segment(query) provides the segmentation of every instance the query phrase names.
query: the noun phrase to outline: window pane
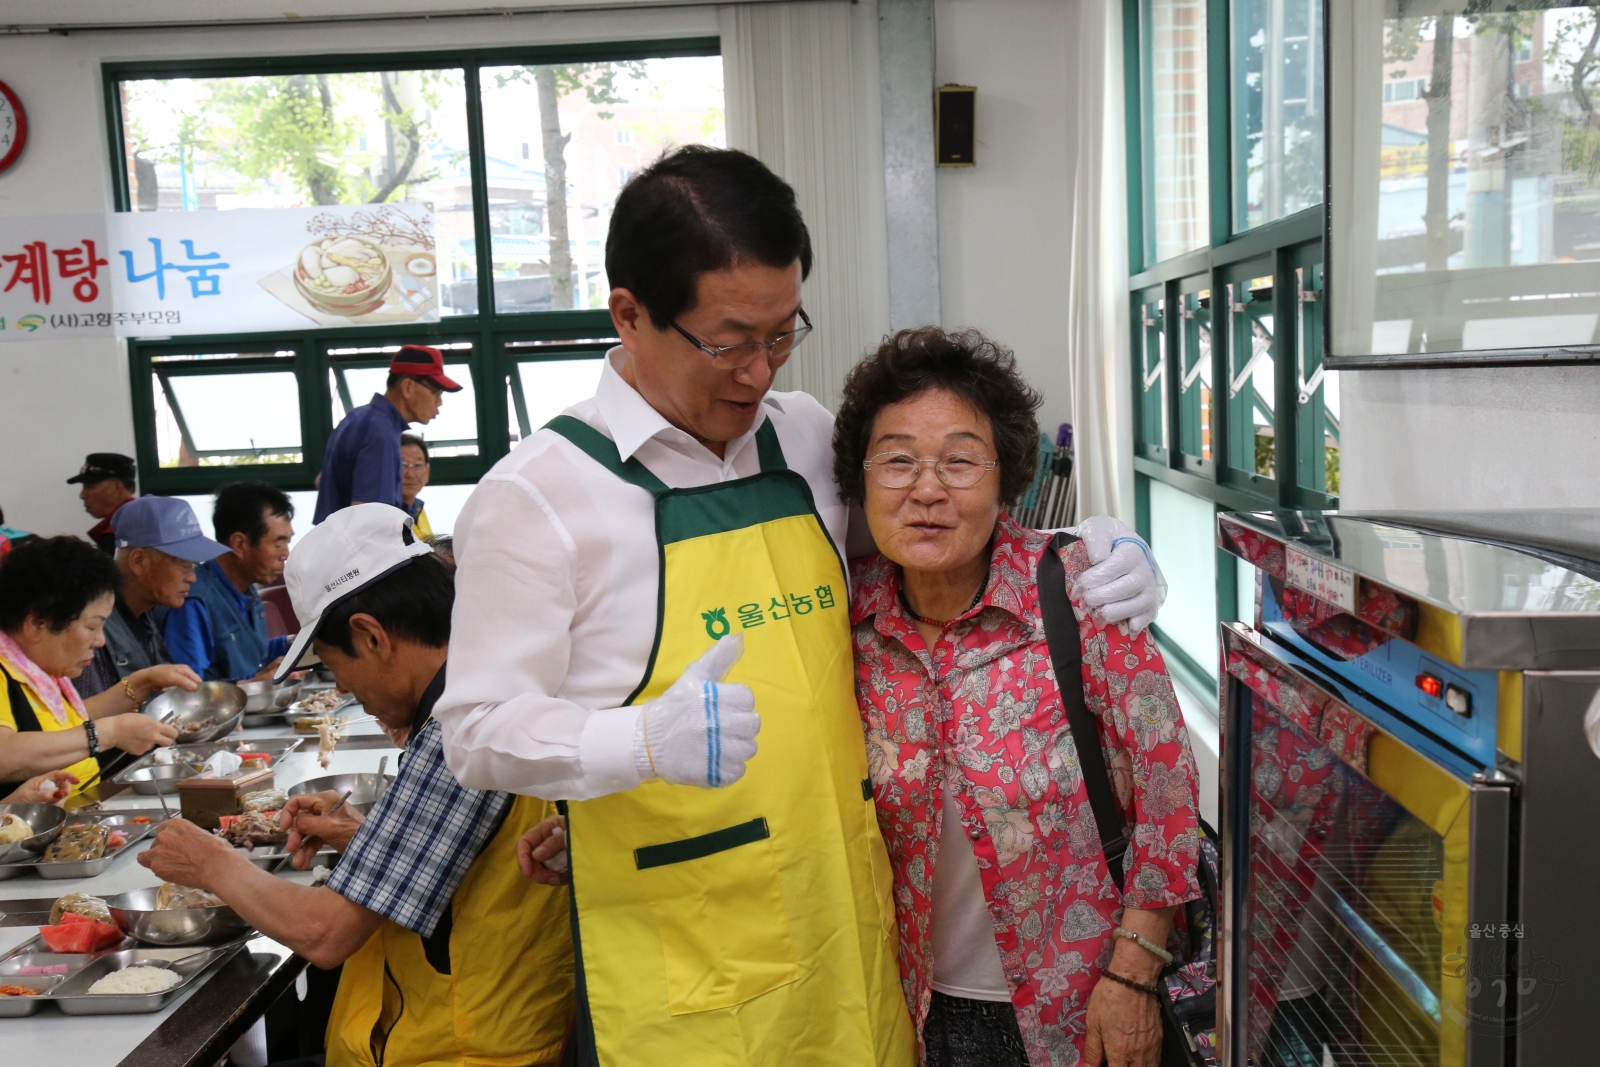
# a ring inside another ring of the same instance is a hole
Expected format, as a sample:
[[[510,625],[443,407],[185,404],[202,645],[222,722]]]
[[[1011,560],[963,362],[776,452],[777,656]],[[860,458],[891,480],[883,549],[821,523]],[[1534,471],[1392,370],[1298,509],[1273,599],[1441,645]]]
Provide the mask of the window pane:
[[[153,379],[159,465],[163,467],[215,466],[296,463],[302,462],[298,383],[293,370],[211,375],[166,375],[157,369]]]
[[[1299,316],[1297,343],[1298,365],[1297,481],[1301,487],[1334,496],[1339,493],[1339,416],[1338,373],[1324,370],[1322,361],[1323,347],[1322,313],[1324,293],[1322,263],[1296,269]]]
[[[1231,332],[1229,350],[1228,464],[1234,469],[1265,478],[1275,478],[1275,392],[1273,279],[1269,276],[1229,284],[1227,288],[1230,305]]]
[[[1233,0],[1232,7],[1232,83],[1234,197],[1233,224],[1237,233],[1323,202],[1324,159],[1322,0]],[[1406,84],[1405,91],[1416,93],[1415,82]]]
[[[509,383],[508,402],[511,406],[510,424],[513,444],[542,426],[567,408],[595,395],[604,366],[602,358],[519,362],[516,374]]]
[[[437,346],[445,351],[445,374],[463,387],[460,392],[444,394],[439,414],[425,426],[413,424],[406,431],[421,436],[428,442],[431,458],[478,455],[474,380],[469,363],[453,361],[471,350],[471,343],[459,342]],[[374,394],[383,394],[388,375],[387,362],[378,366],[354,366],[337,362],[330,368],[329,376],[335,426],[347,414],[346,401],[352,407],[368,403]],[[336,356],[371,351],[386,355],[399,349],[397,345],[374,350],[334,349],[330,354]]]
[[[1210,243],[1207,132],[1206,0],[1144,0],[1143,18],[1146,29],[1143,96],[1145,112],[1144,178],[1146,202],[1146,257],[1155,263]]]
[[[1180,416],[1181,450],[1184,455],[1205,462],[1213,459],[1211,431],[1212,377],[1212,309],[1209,289],[1182,296],[1182,345],[1183,375],[1180,385]]]
[[[1140,396],[1139,410],[1140,438],[1144,453],[1164,458],[1167,448],[1166,341],[1163,318],[1164,301],[1159,300],[1141,305]]]
[[[429,205],[434,213],[435,261],[417,260],[436,273],[446,292],[453,281],[476,274],[471,258],[473,226],[462,71],[446,69],[224,78],[139,79],[121,83],[129,200],[135,211],[175,211],[411,202]],[[462,310],[445,304],[442,315]]]
[[[1600,292],[1593,264],[1600,260],[1599,67],[1594,61],[1596,6],[1549,7],[1498,0],[1472,5],[1473,17],[1441,17],[1386,0],[1361,0],[1348,6],[1371,15],[1342,22],[1341,35],[1351,46],[1334,50],[1334,120],[1353,137],[1353,149],[1329,164],[1338,189],[1331,207],[1336,269],[1333,335],[1337,355],[1385,355],[1592,345],[1600,334]],[[1408,83],[1416,90],[1411,96],[1393,89]]]
[[[504,313],[604,307],[609,290],[604,271],[604,243],[616,194],[630,178],[673,146],[691,143],[725,145],[721,57],[712,56],[569,65],[488,67],[481,71],[496,310]],[[449,301],[462,310],[476,309],[475,282],[454,286]]]
[[[1218,630],[1216,576],[1216,536],[1215,507],[1211,502],[1151,479],[1150,486],[1150,541],[1169,583],[1168,597],[1162,608],[1160,626],[1163,635],[1178,645],[1200,668],[1215,677],[1218,659]]]

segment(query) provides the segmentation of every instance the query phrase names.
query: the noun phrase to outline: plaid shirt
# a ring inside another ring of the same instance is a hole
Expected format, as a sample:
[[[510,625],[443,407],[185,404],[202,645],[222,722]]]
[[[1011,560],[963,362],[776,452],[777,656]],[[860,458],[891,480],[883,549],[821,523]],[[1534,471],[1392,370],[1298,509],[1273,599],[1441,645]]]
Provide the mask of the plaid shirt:
[[[470,790],[460,785],[445,763],[438,722],[430,721],[408,741],[397,777],[357,832],[326,885],[340,895],[426,938],[432,935],[458,887],[503,820],[513,798],[508,793]],[[436,699],[442,680],[429,690]]]

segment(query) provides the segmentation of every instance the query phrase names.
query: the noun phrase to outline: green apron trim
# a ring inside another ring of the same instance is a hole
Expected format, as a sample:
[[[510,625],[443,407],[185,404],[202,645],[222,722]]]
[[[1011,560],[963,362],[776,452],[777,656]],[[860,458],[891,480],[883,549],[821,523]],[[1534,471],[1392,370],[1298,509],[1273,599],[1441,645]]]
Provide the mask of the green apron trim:
[[[598,463],[626,482],[650,492],[657,500],[657,536],[662,545],[745,528],[784,518],[813,515],[815,508],[808,483],[788,470],[771,420],[765,420],[755,433],[762,473],[751,477],[672,491],[634,457],[623,462],[614,442],[586,423],[569,416],[558,416],[544,427],[563,436]],[[778,473],[791,475],[775,479],[763,476]]]
[[[669,488],[635,458],[623,462],[613,441],[586,423],[571,416],[561,415],[554,418],[544,426],[567,439],[590,457],[623,480],[657,496],[667,492]]]
[[[695,860],[771,837],[766,818],[758,817],[747,822],[690,838],[635,849],[636,868],[641,870]]]

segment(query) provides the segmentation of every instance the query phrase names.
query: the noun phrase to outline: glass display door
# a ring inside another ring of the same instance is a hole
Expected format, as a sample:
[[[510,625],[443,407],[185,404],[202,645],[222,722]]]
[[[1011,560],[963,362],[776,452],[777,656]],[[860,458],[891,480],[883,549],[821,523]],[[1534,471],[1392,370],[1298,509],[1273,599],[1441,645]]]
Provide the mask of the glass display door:
[[[1451,1067],[1466,1063],[1465,1005],[1471,792],[1468,786],[1395,739],[1275,655],[1240,626],[1224,630],[1228,682],[1225,811],[1232,841],[1224,875],[1232,925],[1232,980],[1225,983],[1229,1030],[1228,1061],[1239,1067]]]

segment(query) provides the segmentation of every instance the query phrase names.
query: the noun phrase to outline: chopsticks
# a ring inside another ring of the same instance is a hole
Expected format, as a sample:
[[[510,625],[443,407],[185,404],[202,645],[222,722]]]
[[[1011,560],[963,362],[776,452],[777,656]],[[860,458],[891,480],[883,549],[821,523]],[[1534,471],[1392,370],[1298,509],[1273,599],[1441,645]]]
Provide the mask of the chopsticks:
[[[338,801],[323,814],[324,817],[332,816],[342,808],[349,797],[353,793],[353,789],[344,792]],[[293,853],[286,851],[285,855],[278,860],[267,872],[274,875],[292,858]]]

